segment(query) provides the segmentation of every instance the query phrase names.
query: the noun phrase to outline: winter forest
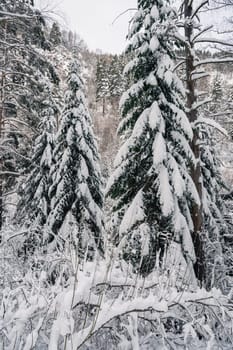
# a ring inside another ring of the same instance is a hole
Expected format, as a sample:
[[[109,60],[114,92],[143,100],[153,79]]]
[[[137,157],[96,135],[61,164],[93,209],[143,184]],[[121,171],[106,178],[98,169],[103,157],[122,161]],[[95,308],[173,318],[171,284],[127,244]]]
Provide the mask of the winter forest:
[[[105,53],[100,50],[92,52],[79,34],[64,27],[52,14],[39,10],[33,0],[0,0],[0,350],[204,350],[233,349],[233,0],[138,0],[129,24],[126,49],[120,54]],[[212,18],[220,19],[221,26],[216,27]]]

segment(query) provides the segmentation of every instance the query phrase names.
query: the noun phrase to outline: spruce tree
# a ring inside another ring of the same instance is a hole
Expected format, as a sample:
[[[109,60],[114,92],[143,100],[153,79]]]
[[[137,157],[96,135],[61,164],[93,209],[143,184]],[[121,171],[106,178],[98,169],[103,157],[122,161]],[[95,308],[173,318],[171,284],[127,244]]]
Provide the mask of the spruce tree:
[[[103,117],[105,114],[106,104],[106,100],[109,96],[109,84],[108,67],[107,60],[103,57],[99,57],[97,64],[96,77],[96,100],[97,102],[101,101],[102,103],[102,107]]]
[[[62,40],[62,36],[58,23],[54,22],[53,24],[50,32],[49,39],[53,46],[55,47],[61,44]]]
[[[123,70],[121,66],[121,64],[120,57],[116,55],[115,54],[111,60],[109,70],[109,94],[110,98],[114,101],[117,101],[124,91],[125,91],[124,86]]]
[[[65,103],[61,119],[60,127],[56,139],[56,146],[54,152],[54,164],[51,170],[52,185],[50,189],[51,205],[51,212],[48,219],[48,226],[51,231],[48,237],[49,242],[58,247],[64,243],[68,238],[68,230],[61,230],[62,225],[69,220],[73,221],[77,229],[76,234],[77,244],[80,256],[82,256],[87,248],[98,249],[100,253],[103,253],[102,222],[102,214],[103,198],[101,190],[101,177],[99,163],[99,157],[96,142],[93,134],[90,116],[87,107],[83,91],[84,89],[82,80],[80,77],[80,69],[78,63],[74,61],[71,65],[67,81],[68,89],[65,95]]]
[[[227,107],[228,111],[232,112],[233,108],[233,85],[232,87],[231,85],[229,94],[228,96]],[[229,135],[231,139],[232,142],[233,140],[233,118],[231,115],[228,119],[227,123]]]
[[[15,190],[19,173],[29,168],[32,145],[32,141],[37,135],[38,126],[40,122],[40,115],[42,107],[41,96],[45,87],[41,83],[40,75],[49,77],[49,79],[55,83],[59,83],[54,67],[45,57],[44,50],[49,48],[49,44],[46,39],[45,30],[45,22],[41,13],[31,6],[28,2],[17,0],[0,1],[0,36],[3,40],[0,43],[0,54],[1,60],[0,73],[1,77],[0,82],[0,137],[1,141],[0,164],[0,170],[3,172],[0,179],[0,229],[4,221],[4,207],[3,198],[7,192]]]
[[[213,82],[212,96],[213,100],[217,102],[220,101],[223,95],[222,81],[221,80],[219,76],[217,74]]]
[[[225,207],[221,195],[222,190],[224,186],[222,177],[220,171],[220,164],[215,150],[216,142],[214,133],[208,125],[202,124],[199,126],[200,144],[200,155],[202,178],[202,196],[201,200],[203,213],[203,231],[202,235],[205,235],[205,242],[206,270],[206,279],[205,284],[208,288],[218,284],[218,278],[224,276],[224,265],[222,248],[225,248],[222,246],[224,239],[224,235],[227,234],[227,227],[224,218]]]
[[[211,114],[212,112],[213,114],[218,113],[219,109],[220,109],[223,102],[223,91],[222,82],[219,76],[217,75],[216,75],[213,81],[212,85],[211,98],[212,100],[208,107]]]
[[[114,200],[113,215],[113,238],[116,245],[121,244],[123,248],[123,257],[126,261],[130,261],[137,270],[144,274],[148,273],[154,268],[158,250],[163,252],[172,239],[180,242],[184,255],[188,261],[195,261],[191,233],[193,226],[190,213],[191,203],[199,203],[199,199],[194,185],[189,174],[189,167],[195,159],[189,145],[192,136],[192,129],[184,111],[184,90],[181,82],[173,71],[174,47],[173,37],[177,33],[174,23],[175,14],[168,1],[160,0],[140,0],[138,4],[138,10],[134,17],[129,35],[130,43],[127,51],[135,57],[125,67],[125,72],[131,75],[133,81],[131,86],[123,95],[121,101],[121,108],[122,120],[119,127],[119,132],[124,134],[125,141],[118,154],[115,161],[115,169],[109,181],[107,188],[107,194]]]
[[[43,244],[43,237],[42,232],[50,211],[50,202],[48,193],[51,183],[49,174],[52,164],[52,158],[56,128],[57,127],[55,115],[57,112],[57,108],[53,101],[49,88],[47,86],[47,98],[44,102],[44,106],[41,115],[41,123],[39,126],[41,133],[36,139],[31,162],[29,175],[19,191],[20,199],[17,206],[16,219],[17,224],[21,226],[25,226],[27,229],[26,239],[24,243],[26,254],[30,251],[32,252],[37,248]]]

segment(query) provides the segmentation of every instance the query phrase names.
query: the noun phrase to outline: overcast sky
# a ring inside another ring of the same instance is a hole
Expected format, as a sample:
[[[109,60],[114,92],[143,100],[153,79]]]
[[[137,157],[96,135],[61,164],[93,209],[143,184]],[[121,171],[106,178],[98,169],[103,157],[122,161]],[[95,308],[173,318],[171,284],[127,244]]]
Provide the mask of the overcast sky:
[[[128,12],[120,17],[114,24],[112,23],[119,14],[130,8],[135,8],[137,0],[63,0],[59,6],[59,11],[64,12],[66,19],[67,27],[77,32],[85,41],[90,49],[94,50],[99,49],[105,52],[118,53],[122,52],[126,46],[125,38],[127,34],[129,20],[132,17],[133,11]],[[37,0],[42,8],[48,0]],[[54,2],[59,2],[59,0],[54,0]]]
[[[125,13],[113,23],[117,16],[128,9],[136,7],[137,0],[36,0],[37,5],[43,10],[54,10],[55,13],[63,14],[65,19],[62,22],[66,28],[76,31],[84,40],[91,50],[101,49],[103,52],[116,53],[120,53],[125,49],[126,43],[125,39],[127,34],[129,21],[135,11],[130,11]],[[214,14],[213,12],[205,14],[204,22],[206,24],[215,23],[220,31],[229,28],[225,27],[226,23],[223,19],[232,16],[232,8],[222,9],[221,13]],[[217,36],[214,32],[210,35]]]

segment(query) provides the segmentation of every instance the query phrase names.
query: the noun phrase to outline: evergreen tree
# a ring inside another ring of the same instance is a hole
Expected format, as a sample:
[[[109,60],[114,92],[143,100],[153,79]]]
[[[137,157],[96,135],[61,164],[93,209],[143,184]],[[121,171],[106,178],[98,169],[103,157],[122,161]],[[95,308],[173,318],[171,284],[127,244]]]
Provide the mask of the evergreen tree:
[[[220,78],[217,74],[213,82],[212,97],[214,101],[220,101],[223,95],[222,83]]]
[[[49,38],[51,43],[52,43],[54,47],[55,47],[61,44],[62,40],[62,36],[58,23],[54,22],[51,29]]]
[[[212,100],[208,107],[209,107],[210,113],[218,113],[219,109],[221,106],[223,98],[223,93],[222,82],[218,75],[216,75],[213,82],[212,87],[211,96]],[[225,107],[224,108],[225,110]]]
[[[120,58],[116,55],[114,55],[110,63],[109,72],[109,94],[110,98],[114,101],[118,100],[125,90],[123,74],[123,70],[121,64]]]
[[[74,38],[74,33],[70,30],[68,33],[68,45],[70,49],[72,49],[75,43]]]
[[[48,221],[48,225],[52,233],[48,238],[50,242],[55,240],[55,245],[63,244],[65,240],[69,238],[67,229],[64,234],[61,229],[66,220],[71,219],[77,227],[76,237],[80,255],[82,256],[88,246],[92,248],[97,247],[100,252],[103,253],[102,222],[102,211],[103,199],[101,189],[101,177],[99,163],[99,157],[96,144],[92,130],[91,119],[87,108],[83,91],[83,83],[79,75],[79,67],[77,63],[73,62],[70,67],[67,83],[68,83],[68,89],[65,96],[65,104],[56,141],[56,147],[54,151],[54,164],[51,171],[52,185],[50,189],[51,205],[51,212]]]
[[[227,103],[227,107],[228,111],[232,112],[233,110],[233,85],[232,87],[231,85],[230,90]],[[233,119],[232,114],[230,117],[229,115],[227,122],[227,127],[228,125],[227,129],[229,133],[229,135],[231,139],[232,142],[233,140]]]
[[[0,71],[1,75],[0,84],[0,137],[1,141],[0,164],[0,168],[5,174],[1,176],[0,183],[0,229],[3,222],[3,215],[4,203],[2,203],[2,195],[14,187],[19,173],[28,168],[30,162],[31,144],[32,139],[36,136],[36,131],[40,122],[39,116],[42,105],[41,97],[44,87],[39,76],[48,76],[54,83],[58,84],[58,78],[52,65],[43,55],[43,50],[49,49],[49,45],[46,39],[45,30],[45,22],[41,13],[26,2],[20,1],[8,0],[0,3],[0,35],[3,39],[0,43],[0,48],[1,64]]]
[[[205,252],[207,264],[206,269],[207,270],[205,283],[208,288],[217,285],[219,277],[224,277],[224,265],[222,247],[224,239],[224,235],[227,234],[227,227],[224,218],[225,207],[221,195],[222,190],[224,186],[222,177],[220,173],[220,166],[215,149],[216,142],[213,130],[208,126],[204,124],[199,125],[200,141],[200,154],[202,177],[202,198],[201,198],[203,214],[203,233],[205,233]]]
[[[97,64],[96,77],[96,102],[100,101],[102,102],[103,112],[103,117],[105,114],[106,102],[106,98],[109,97],[109,84],[108,67],[107,60],[104,59],[104,57],[99,57]]]
[[[173,71],[174,45],[172,37],[177,33],[174,23],[175,14],[167,1],[161,0],[140,0],[138,4],[138,11],[134,17],[129,35],[130,43],[128,49],[130,53],[134,53],[134,57],[126,67],[125,72],[130,73],[133,80],[131,87],[122,95],[121,104],[122,121],[118,130],[125,135],[125,141],[115,161],[115,169],[109,181],[107,188],[107,193],[115,202],[113,209],[113,227],[114,243],[123,245],[123,256],[125,260],[132,262],[133,266],[144,274],[150,272],[155,265],[156,255],[159,250],[163,252],[170,239],[175,239],[181,243],[184,255],[188,261],[195,261],[191,233],[193,226],[190,213],[190,204],[199,202],[197,192],[189,174],[189,167],[195,159],[188,143],[192,138],[192,129],[184,111],[184,93],[182,84]]]
[[[41,134],[36,139],[30,167],[30,172],[25,182],[22,186],[19,195],[21,196],[17,207],[16,220],[19,225],[24,225],[28,230],[24,244],[25,251],[34,251],[36,247],[42,246],[43,238],[42,233],[43,227],[47,220],[50,210],[50,202],[48,193],[51,183],[49,174],[52,164],[52,154],[54,147],[54,137],[56,129],[56,122],[55,115],[57,112],[56,104],[55,106],[50,92],[48,88],[47,98],[44,102],[44,107],[41,114],[42,120],[40,126]]]

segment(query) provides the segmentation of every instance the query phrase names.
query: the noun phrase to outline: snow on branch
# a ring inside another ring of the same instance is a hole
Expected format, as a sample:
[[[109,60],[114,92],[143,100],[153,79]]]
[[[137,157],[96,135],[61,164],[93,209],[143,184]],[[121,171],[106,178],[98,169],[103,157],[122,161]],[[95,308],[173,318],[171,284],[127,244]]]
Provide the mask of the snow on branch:
[[[203,65],[210,64],[227,63],[231,63],[233,62],[233,58],[231,57],[226,57],[228,58],[216,59],[206,59],[198,61],[195,62],[195,67],[197,67]]]
[[[30,158],[25,156],[21,154],[13,147],[8,145],[4,145],[0,144],[0,149],[2,149],[6,151],[7,152],[13,153],[18,156],[27,161],[31,161],[31,159]],[[11,141],[10,138],[9,141]]]
[[[175,72],[181,65],[185,64],[186,61],[185,60],[181,60],[181,61],[177,63],[174,67],[172,71]]]
[[[13,123],[13,125],[15,125],[14,123],[17,123],[22,125],[28,128],[34,132],[35,133],[37,132],[36,129],[35,129],[28,124],[29,123],[22,121],[24,120],[20,120],[15,118],[8,118],[6,119],[5,119],[1,122],[3,122],[4,125],[4,123],[9,124]]]
[[[204,28],[193,37],[192,42],[194,43],[198,37],[199,37],[204,33],[208,31],[213,28],[213,25],[209,25],[211,26],[208,26]]]
[[[136,298],[131,301],[127,300],[123,302],[120,297],[118,301],[113,304],[112,302],[105,302],[100,311],[99,316],[96,322],[94,328],[92,324],[86,329],[79,332],[73,335],[73,344],[75,349],[79,349],[93,336],[102,328],[116,318],[132,313],[143,313],[148,311],[157,313],[166,312],[168,309],[167,303],[163,300],[162,301],[156,300],[156,297],[151,295],[150,297],[146,298]]]
[[[25,19],[33,19],[38,17],[38,15],[30,15],[14,13],[10,12],[0,11],[0,15],[7,16],[9,17],[4,17],[0,18],[0,21],[3,21],[7,19],[12,19],[12,17],[15,17]]]
[[[3,239],[3,241],[1,245],[2,245],[17,237],[26,235],[27,233],[28,235],[28,230],[23,230],[21,231],[16,232],[8,231],[10,232],[6,231],[5,230],[4,235],[2,235]],[[0,235],[1,237],[1,232]]]
[[[220,44],[220,45],[233,47],[233,43],[228,42],[221,40],[210,38],[201,38],[196,40],[195,39],[195,43],[209,43]]]
[[[202,101],[197,102],[193,104],[190,110],[195,110],[212,101],[212,99],[208,98]]]
[[[199,117],[196,121],[195,123],[196,125],[201,124],[205,124],[214,128],[225,136],[228,137],[228,134],[226,130],[222,127],[215,121],[211,119],[207,118]]]
[[[192,74],[192,79],[193,81],[196,80],[207,77],[211,74],[208,73],[203,71],[194,71]]]
[[[9,171],[0,171],[0,176],[11,175],[16,176],[20,176],[20,173],[19,172]]]

